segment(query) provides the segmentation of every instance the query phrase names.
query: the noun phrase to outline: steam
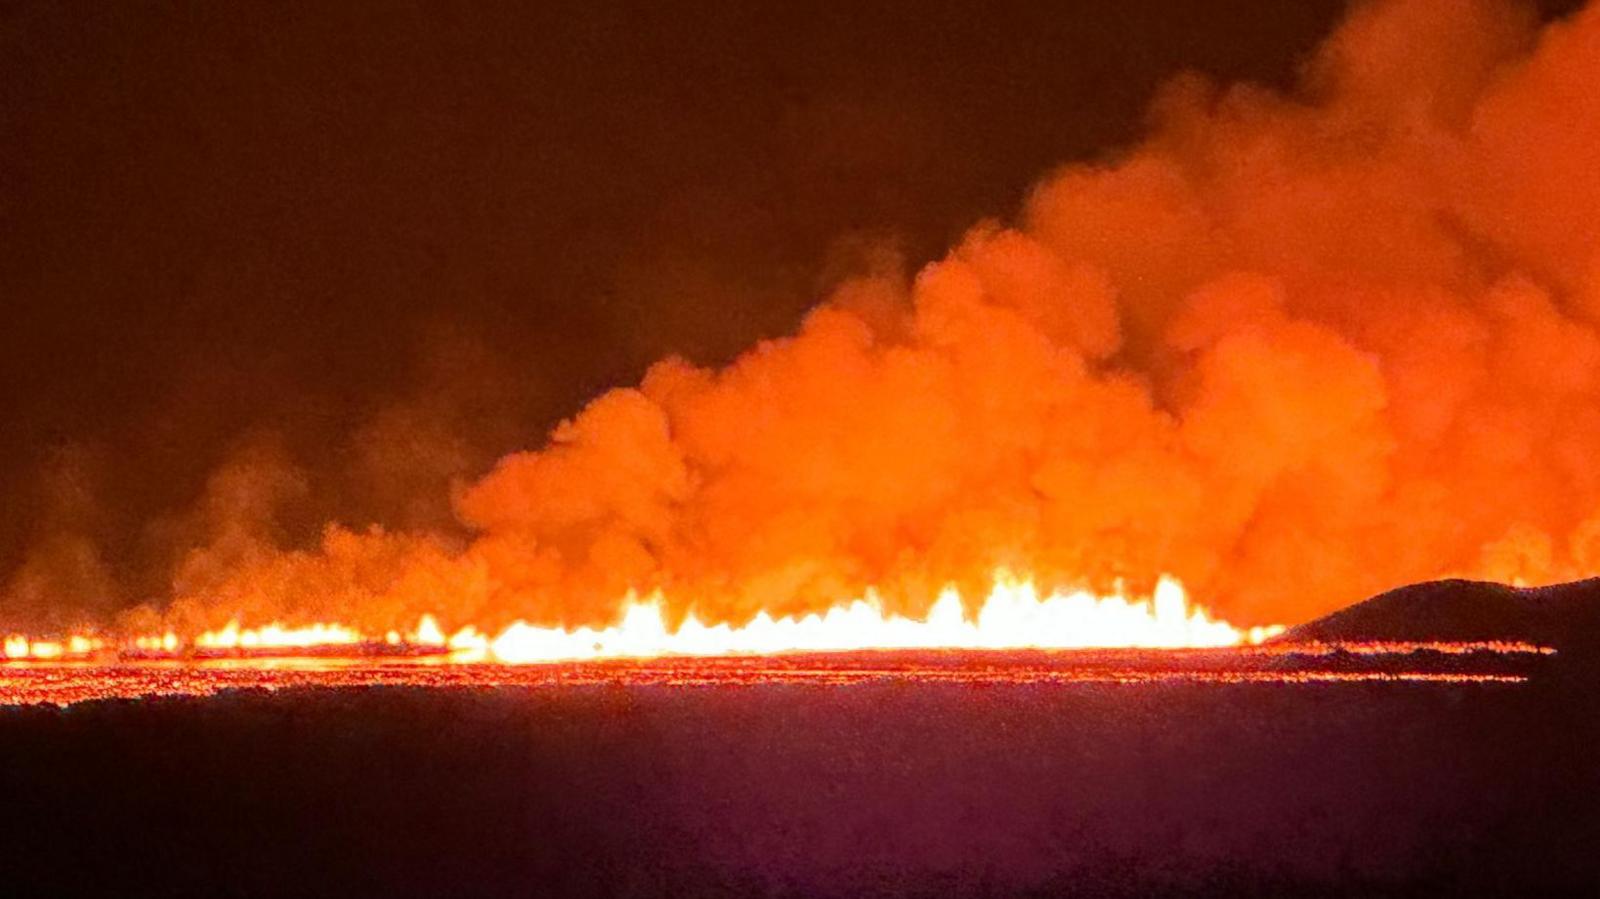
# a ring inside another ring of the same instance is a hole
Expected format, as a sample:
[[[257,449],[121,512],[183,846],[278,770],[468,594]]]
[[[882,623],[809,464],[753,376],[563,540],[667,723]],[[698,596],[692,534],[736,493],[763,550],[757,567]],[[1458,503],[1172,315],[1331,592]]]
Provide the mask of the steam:
[[[433,612],[444,624],[595,623],[611,619],[626,592],[661,590],[676,613],[732,621],[818,609],[875,585],[898,612],[925,610],[943,584],[985,585],[997,565],[1031,573],[1043,584],[1151,586],[1163,572],[1179,577],[1199,600],[1236,624],[1300,621],[1399,583],[1449,574],[1548,582],[1600,569],[1600,331],[1600,6],[1540,30],[1523,8],[1469,0],[1403,0],[1359,6],[1309,63],[1300,89],[1289,95],[1181,76],[1152,105],[1148,139],[1108,162],[1070,165],[1040,182],[1015,223],[981,222],[947,256],[910,277],[885,269],[848,281],[810,313],[793,336],[761,343],[718,371],[672,357],[653,365],[639,385],[603,393],[534,450],[512,454],[456,493],[454,510],[469,537],[327,527],[319,547],[284,551],[270,534],[274,499],[305,488],[265,456],[214,476],[203,538],[176,565],[168,619],[193,628],[230,619],[319,618],[392,628]],[[412,431],[403,416],[374,426],[389,436]]]

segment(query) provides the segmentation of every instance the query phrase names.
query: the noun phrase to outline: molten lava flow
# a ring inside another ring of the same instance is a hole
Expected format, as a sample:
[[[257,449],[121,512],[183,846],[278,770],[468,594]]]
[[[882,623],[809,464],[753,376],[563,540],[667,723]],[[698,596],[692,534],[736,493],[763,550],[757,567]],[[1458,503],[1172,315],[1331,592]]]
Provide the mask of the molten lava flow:
[[[1195,648],[1259,643],[1282,628],[1238,629],[1191,604],[1181,584],[1169,578],[1160,580],[1150,600],[1134,600],[1120,594],[1097,596],[1085,591],[1040,593],[1031,582],[999,573],[987,600],[968,618],[956,589],[947,587],[924,619],[887,614],[875,592],[821,614],[775,619],[763,611],[744,626],[710,625],[691,614],[678,628],[669,627],[664,599],[626,600],[620,622],[608,627],[567,630],[515,622],[492,638],[469,625],[447,636],[433,616],[423,616],[414,631],[373,636],[339,623],[243,627],[236,621],[186,640],[173,633],[134,636],[119,643],[121,654],[143,658],[225,654],[290,655],[346,650],[358,654],[375,647],[401,647],[440,654],[464,662],[491,661],[511,664],[677,656],[705,657],[872,650],[949,649]],[[65,641],[37,641],[16,635],[3,642],[4,658],[40,660],[90,657],[107,651],[104,638],[77,635]]]

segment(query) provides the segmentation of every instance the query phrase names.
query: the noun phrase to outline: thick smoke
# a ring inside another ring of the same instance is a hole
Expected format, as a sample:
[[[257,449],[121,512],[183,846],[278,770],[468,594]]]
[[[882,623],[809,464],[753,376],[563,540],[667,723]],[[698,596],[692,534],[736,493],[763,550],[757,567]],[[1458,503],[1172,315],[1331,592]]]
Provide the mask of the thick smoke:
[[[242,618],[339,618],[385,628],[435,611],[446,625],[606,621],[626,592],[660,589],[677,610],[728,621],[818,608],[874,585],[904,610],[923,608],[945,582],[982,586],[997,565],[1031,573],[1044,584],[1144,585],[1169,572],[1234,623],[1297,622],[1399,583],[1449,574],[1546,582],[1600,568],[1600,330],[1600,6],[1540,30],[1527,10],[1486,1],[1405,0],[1360,6],[1314,57],[1292,95],[1180,77],[1152,105],[1148,139],[1108,162],[1066,166],[1038,185],[1015,224],[981,223],[946,257],[908,278],[889,269],[850,281],[809,314],[794,336],[762,343],[718,371],[673,358],[655,364],[637,387],[609,391],[557,429],[543,448],[508,456],[454,498],[469,540],[329,527],[315,550],[281,552],[264,527],[275,495],[296,489],[292,476],[262,482],[224,472],[212,484],[221,505],[205,539],[177,565],[169,619],[188,627]]]

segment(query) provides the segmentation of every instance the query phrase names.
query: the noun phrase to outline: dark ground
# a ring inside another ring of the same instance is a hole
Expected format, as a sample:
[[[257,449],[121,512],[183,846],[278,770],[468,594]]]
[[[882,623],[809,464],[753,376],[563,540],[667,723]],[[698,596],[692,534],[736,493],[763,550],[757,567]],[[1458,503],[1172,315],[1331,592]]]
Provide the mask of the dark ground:
[[[999,686],[917,685],[581,688],[550,690],[296,692],[0,710],[1,881],[12,896],[92,892],[120,895],[827,895],[1143,895],[1155,892],[1330,895],[1590,893],[1600,880],[1599,712],[1582,678],[1551,671],[1527,684],[1145,685]]]

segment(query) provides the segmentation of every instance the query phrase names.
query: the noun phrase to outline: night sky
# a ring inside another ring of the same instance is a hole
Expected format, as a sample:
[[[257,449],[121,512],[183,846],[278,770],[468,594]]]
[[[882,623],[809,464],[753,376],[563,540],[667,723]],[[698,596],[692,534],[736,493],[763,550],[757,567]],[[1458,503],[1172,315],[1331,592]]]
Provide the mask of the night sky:
[[[717,364],[762,337],[787,333],[830,283],[892,247],[913,267],[935,257],[977,219],[1014,213],[1030,185],[1055,164],[1105,155],[1138,135],[1144,108],[1156,86],[1183,69],[1285,85],[1344,3],[1218,2],[1179,4],[1159,1],[1069,5],[857,4],[209,4],[5,3],[0,6],[0,289],[7,311],[0,352],[0,579],[44,533],[64,529],[86,535],[136,594],[163,592],[175,540],[212,471],[242,446],[267,448],[304,472],[302,498],[283,518],[287,545],[313,538],[323,522],[448,527],[451,480],[479,476],[500,453],[540,444],[549,428],[607,386],[634,381],[651,361],[671,353]]]

